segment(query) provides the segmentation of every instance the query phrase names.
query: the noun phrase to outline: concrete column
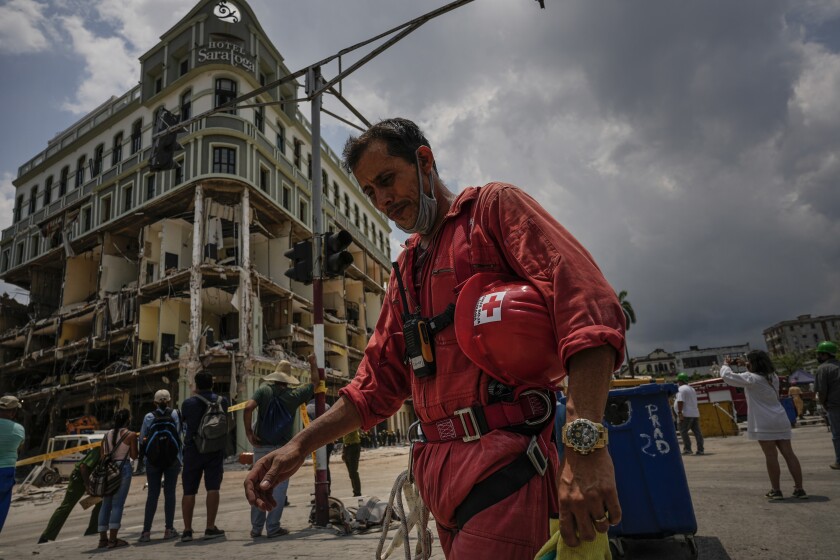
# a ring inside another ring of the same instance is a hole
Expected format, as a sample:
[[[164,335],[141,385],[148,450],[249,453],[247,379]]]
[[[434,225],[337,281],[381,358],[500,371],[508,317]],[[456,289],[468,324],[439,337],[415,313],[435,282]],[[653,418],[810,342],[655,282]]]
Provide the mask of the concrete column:
[[[194,214],[192,254],[192,260],[190,270],[190,320],[189,347],[186,371],[186,376],[181,375],[179,381],[179,396],[181,400],[190,395],[194,377],[201,367],[200,356],[200,344],[202,333],[202,277],[200,266],[203,260],[204,232],[204,225],[205,221],[203,188],[200,184],[195,187],[194,198]]]
[[[252,325],[252,306],[253,292],[251,280],[250,243],[250,193],[248,188],[244,188],[241,195],[240,247],[239,319],[239,344],[242,360],[239,368],[233,367],[231,373],[230,394],[231,402],[235,399],[241,401],[251,396],[247,393],[248,381],[253,371]],[[249,449],[249,445],[245,433],[241,410],[237,415],[236,429],[237,453]]]

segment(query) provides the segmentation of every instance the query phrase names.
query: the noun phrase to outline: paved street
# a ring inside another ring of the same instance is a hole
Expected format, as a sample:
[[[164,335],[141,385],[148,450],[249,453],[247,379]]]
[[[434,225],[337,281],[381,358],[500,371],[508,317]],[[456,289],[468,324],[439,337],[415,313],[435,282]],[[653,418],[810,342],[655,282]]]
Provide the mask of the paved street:
[[[795,428],[794,447],[804,467],[805,486],[812,498],[806,501],[788,499],[770,504],[762,497],[769,487],[759,446],[740,437],[707,438],[706,457],[684,457],[698,524],[697,540],[702,560],[800,560],[834,559],[840,546],[840,508],[840,473],[827,468],[832,458],[830,436],[823,425]],[[181,559],[233,558],[242,559],[268,555],[291,559],[325,558],[374,559],[379,533],[343,537],[330,530],[312,530],[307,522],[313,475],[312,467],[306,467],[291,480],[290,491],[291,506],[284,512],[283,525],[292,531],[289,536],[273,540],[249,538],[249,509],[243,498],[242,481],[246,472],[239,470],[226,472],[218,525],[228,532],[224,540],[188,543],[162,542],[162,501],[158,513],[152,544],[135,545],[141,529],[144,503],[143,477],[135,477],[127,503],[121,535],[134,545],[118,552],[96,552],[97,537],[81,537],[89,516],[77,506],[56,543],[35,544],[54,508],[60,503],[62,494],[14,503],[0,539],[0,560],[33,558],[46,559],[119,556],[121,560],[144,560],[151,556],[174,555]],[[406,467],[407,447],[363,451],[361,465],[362,491],[386,499],[396,476]],[[652,559],[690,558],[679,542],[642,541],[627,545],[627,558]],[[333,457],[333,495],[343,499],[352,494],[345,468],[337,457]],[[783,469],[782,490],[789,495],[793,485]],[[196,528],[203,530],[204,518],[198,506]],[[440,560],[444,557],[436,546],[433,559]],[[402,548],[390,558],[404,558]],[[180,508],[176,516],[176,526],[180,528]],[[356,505],[351,497],[345,503]]]

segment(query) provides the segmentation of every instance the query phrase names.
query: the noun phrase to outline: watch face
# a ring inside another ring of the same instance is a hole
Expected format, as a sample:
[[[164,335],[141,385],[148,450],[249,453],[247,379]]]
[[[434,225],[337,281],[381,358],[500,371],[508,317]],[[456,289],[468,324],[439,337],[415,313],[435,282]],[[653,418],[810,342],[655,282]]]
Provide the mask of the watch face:
[[[214,10],[214,15],[219,19],[223,21],[235,23],[240,22],[240,15],[239,10],[232,2],[226,1],[219,1]]]
[[[592,423],[578,420],[573,422],[567,429],[567,439],[573,446],[586,449],[591,448],[598,442],[600,435],[598,428]]]

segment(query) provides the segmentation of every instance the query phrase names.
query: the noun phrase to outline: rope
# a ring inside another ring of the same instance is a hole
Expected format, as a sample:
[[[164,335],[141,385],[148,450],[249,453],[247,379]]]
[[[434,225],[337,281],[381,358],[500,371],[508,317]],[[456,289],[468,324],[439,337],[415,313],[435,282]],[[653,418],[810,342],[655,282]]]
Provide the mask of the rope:
[[[397,477],[391,491],[385,514],[383,526],[376,552],[375,560],[385,560],[390,556],[396,547],[403,545],[405,552],[405,560],[427,560],[431,557],[432,536],[428,529],[429,511],[423,502],[415,485],[409,478],[409,471],[405,470]],[[382,552],[390,527],[389,521],[395,511],[400,520],[400,526],[383,556]],[[417,535],[418,541],[415,547],[415,555],[412,559],[409,536],[411,529],[417,524]],[[409,514],[405,515],[405,508],[403,502],[403,493],[410,508]]]

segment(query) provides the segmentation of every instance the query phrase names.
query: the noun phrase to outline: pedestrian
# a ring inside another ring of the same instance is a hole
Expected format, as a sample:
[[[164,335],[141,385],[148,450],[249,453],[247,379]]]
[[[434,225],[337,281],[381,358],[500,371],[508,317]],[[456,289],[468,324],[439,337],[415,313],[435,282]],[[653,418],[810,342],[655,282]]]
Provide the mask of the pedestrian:
[[[727,358],[720,370],[721,376],[727,384],[744,388],[748,408],[747,421],[747,439],[758,441],[764,454],[767,472],[771,482],[771,490],[764,496],[770,500],[782,500],[783,495],[780,489],[780,467],[778,459],[778,452],[782,454],[794,482],[793,498],[808,499],[807,494],[803,488],[802,469],[799,461],[793,450],[791,443],[792,433],[790,421],[784,408],[779,399],[779,379],[769,356],[765,351],[754,350],[747,354],[746,360]],[[748,372],[736,373],[729,366],[734,363],[746,367]]]
[[[151,538],[151,529],[157,507],[163,480],[165,529],[163,540],[175,539],[180,535],[174,527],[174,518],[176,506],[176,488],[183,461],[181,434],[183,429],[179,410],[170,408],[171,396],[168,390],[160,389],[154,395],[154,410],[145,415],[140,433],[147,481],[147,492],[143,528],[139,542],[149,542]]]
[[[263,378],[264,384],[259,387],[246,404],[244,411],[244,422],[246,435],[254,450],[254,463],[270,453],[288,443],[293,435],[295,411],[314,396],[315,387],[319,384],[319,372],[314,354],[309,356],[311,383],[303,385],[292,375],[291,364],[287,360],[280,361],[274,372]],[[251,507],[251,538],[261,537],[264,527],[268,538],[272,538],[287,535],[289,530],[279,526],[285,506],[288,480],[275,486],[273,497],[277,505],[268,513],[256,507]],[[254,408],[258,410],[256,422],[252,421]]]
[[[380,122],[344,146],[345,164],[373,205],[411,235],[393,270],[378,321],[353,381],[341,390],[333,408],[285,446],[257,463],[245,481],[247,499],[265,510],[274,507],[270,489],[293,474],[312,450],[357,428],[372,428],[392,415],[411,397],[426,441],[413,444],[413,477],[437,524],[439,539],[446,557],[469,558],[481,550],[499,560],[532,558],[549,537],[549,517],[560,515],[563,540],[574,546],[593,539],[621,520],[612,461],[605,447],[605,431],[601,423],[612,373],[622,361],[624,317],[614,292],[587,251],[532,198],[513,185],[498,183],[468,188],[456,196],[441,180],[430,144],[414,122],[398,118]],[[558,457],[553,442],[553,401],[549,388],[568,373],[572,389],[565,443],[571,447],[558,485]],[[502,408],[521,410],[517,418],[503,416]]]
[[[689,430],[693,433],[696,440],[697,450],[696,455],[704,455],[704,441],[700,426],[700,415],[696,392],[688,383],[689,378],[683,371],[677,375],[677,380],[679,388],[675,398],[674,409],[677,414],[679,429],[683,443],[683,455],[688,455],[692,454],[692,448],[689,436]]]
[[[50,518],[46,527],[38,540],[39,544],[54,541],[57,537],[72,510],[86,492],[90,494],[90,474],[101,458],[101,448],[99,444],[87,451],[81,461],[76,464],[70,476],[63,500]],[[98,534],[98,520],[102,504],[101,499],[93,508],[90,516],[89,525],[84,535]]]
[[[220,489],[224,472],[225,447],[227,442],[227,419],[228,400],[213,392],[213,377],[209,372],[201,371],[194,378],[195,389],[192,396],[183,401],[181,408],[184,425],[183,465],[182,480],[183,487],[182,508],[184,530],[181,536],[181,542],[189,542],[193,540],[192,522],[197,492],[203,476],[206,493],[206,528],[204,534],[204,541],[224,536],[225,532],[215,525],[220,499]],[[208,450],[200,448],[207,439],[204,431],[210,429],[211,423],[222,431],[225,435],[220,445],[210,445]]]
[[[3,527],[11,505],[12,490],[15,484],[15,467],[20,449],[25,438],[25,428],[15,420],[22,406],[20,401],[15,396],[7,395],[0,398],[0,533]]]
[[[356,429],[343,436],[342,452],[341,457],[347,468],[353,492],[354,497],[361,496],[361,485],[359,473],[359,465],[361,446],[360,430]]]
[[[815,378],[815,388],[819,402],[825,411],[829,427],[831,431],[835,457],[835,461],[828,466],[835,470],[840,470],[840,362],[837,358],[838,345],[830,341],[823,341],[817,347],[817,359],[820,364],[817,370]]]
[[[119,487],[114,494],[103,497],[98,523],[100,539],[98,548],[117,548],[128,546],[128,542],[117,537],[120,528],[125,502],[131,485],[132,475],[132,468],[131,461],[138,457],[138,447],[137,434],[128,428],[131,420],[130,410],[126,409],[120,409],[115,413],[113,421],[113,428],[106,433],[102,441],[102,459],[110,455],[113,461],[120,463],[121,482]]]
[[[788,394],[791,398],[795,407],[798,419],[802,419],[804,416],[804,402],[802,398],[802,389],[798,385],[794,384],[788,388]]]

